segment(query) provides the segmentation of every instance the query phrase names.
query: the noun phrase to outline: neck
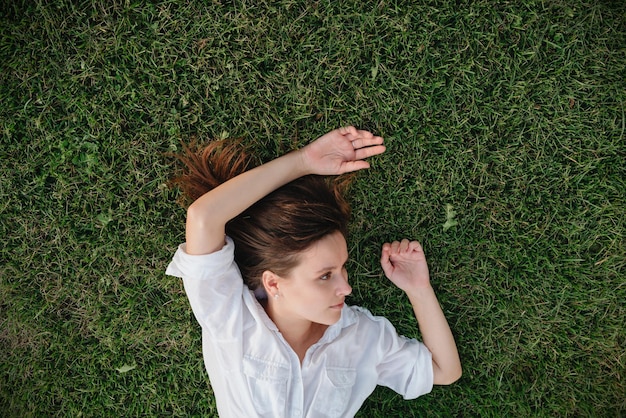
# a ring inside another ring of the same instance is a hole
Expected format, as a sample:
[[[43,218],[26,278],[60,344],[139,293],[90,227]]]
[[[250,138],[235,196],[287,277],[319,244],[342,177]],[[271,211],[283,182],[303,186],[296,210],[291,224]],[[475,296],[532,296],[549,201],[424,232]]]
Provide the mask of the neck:
[[[301,362],[309,347],[316,343],[321,338],[328,326],[310,321],[305,319],[296,318],[279,312],[271,301],[265,307],[268,315],[276,325],[283,337],[299,357]]]

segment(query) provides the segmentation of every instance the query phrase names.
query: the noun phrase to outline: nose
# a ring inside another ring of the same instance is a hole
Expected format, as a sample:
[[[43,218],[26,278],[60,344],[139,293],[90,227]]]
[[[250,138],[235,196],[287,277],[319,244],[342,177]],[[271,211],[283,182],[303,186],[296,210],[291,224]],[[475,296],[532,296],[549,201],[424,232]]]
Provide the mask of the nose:
[[[341,294],[343,296],[347,296],[351,294],[352,292],[352,288],[347,282],[345,288]]]
[[[347,296],[351,294],[352,292],[352,288],[350,285],[349,286],[347,273],[344,270],[343,278],[345,279],[340,282],[340,283],[337,290],[337,294],[340,296]]]

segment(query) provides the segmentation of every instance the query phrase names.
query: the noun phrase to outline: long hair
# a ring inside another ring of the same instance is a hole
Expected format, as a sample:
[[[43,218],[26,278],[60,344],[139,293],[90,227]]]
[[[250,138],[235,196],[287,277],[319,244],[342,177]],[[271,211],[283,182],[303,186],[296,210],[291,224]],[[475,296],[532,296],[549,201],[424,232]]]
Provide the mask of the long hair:
[[[346,237],[350,212],[349,205],[343,195],[353,176],[326,177],[309,175],[295,180],[279,188],[258,201],[240,214],[233,217],[225,226],[226,233],[235,242],[235,260],[248,287],[254,291],[261,286],[262,273],[267,270],[282,276],[287,275],[299,262],[299,254],[327,235],[338,231]],[[181,188],[188,204],[219,185],[254,167],[258,164],[242,145],[240,140],[223,140],[212,142],[200,150],[195,144],[183,147],[183,153],[175,156],[184,164],[183,172],[172,181]]]

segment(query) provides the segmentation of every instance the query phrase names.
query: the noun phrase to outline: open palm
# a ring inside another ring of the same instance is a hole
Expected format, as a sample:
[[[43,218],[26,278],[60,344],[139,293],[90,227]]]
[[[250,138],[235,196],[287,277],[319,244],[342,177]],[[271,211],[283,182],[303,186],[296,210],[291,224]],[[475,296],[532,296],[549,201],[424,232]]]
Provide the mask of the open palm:
[[[334,130],[322,136],[302,149],[304,164],[311,168],[312,173],[323,175],[336,175],[367,168],[369,168],[369,164],[364,159],[384,152],[383,139],[367,131],[359,130],[351,126]]]

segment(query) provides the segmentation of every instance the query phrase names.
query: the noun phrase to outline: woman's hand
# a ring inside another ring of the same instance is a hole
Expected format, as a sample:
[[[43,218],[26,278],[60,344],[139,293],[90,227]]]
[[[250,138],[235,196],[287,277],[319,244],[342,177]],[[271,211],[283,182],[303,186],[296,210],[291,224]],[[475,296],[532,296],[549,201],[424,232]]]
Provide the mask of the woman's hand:
[[[336,175],[368,168],[370,164],[364,159],[384,152],[383,139],[367,131],[359,130],[351,126],[334,130],[322,136],[300,150],[304,165],[312,174],[325,175]]]
[[[386,276],[390,280],[399,288],[408,293],[413,290],[421,288],[426,288],[430,287],[429,272],[426,259],[422,247],[419,242],[404,239],[400,242],[386,243],[382,245],[381,265]]]

